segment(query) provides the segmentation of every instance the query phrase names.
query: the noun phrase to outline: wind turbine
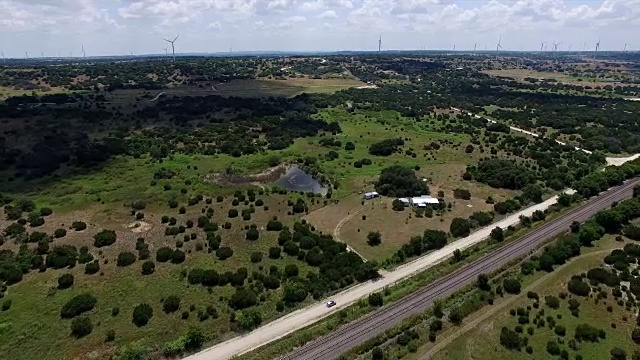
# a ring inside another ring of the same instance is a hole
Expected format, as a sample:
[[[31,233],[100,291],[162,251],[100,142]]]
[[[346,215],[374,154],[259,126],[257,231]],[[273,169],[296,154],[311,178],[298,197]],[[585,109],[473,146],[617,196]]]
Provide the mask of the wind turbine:
[[[624,45],[623,52],[626,52],[627,44],[626,42]]]
[[[451,51],[455,52],[456,48],[456,47],[455,43],[453,46],[453,50]]]
[[[83,58],[86,58],[86,54],[85,49],[82,43],[81,45],[81,49],[83,56]]]
[[[501,42],[501,36],[500,34],[499,40],[496,47],[496,60],[498,60],[498,54],[500,49],[502,49]]]
[[[378,50],[380,53],[381,49],[381,35],[380,35],[378,43]]]
[[[558,46],[559,45],[563,42],[559,42],[557,43],[553,43],[553,47],[554,59],[556,56],[556,54]]]
[[[543,41],[542,43],[541,41],[540,52],[543,52],[543,48],[546,43],[546,41]]]
[[[29,59],[28,54],[25,50],[25,58],[28,59]]]
[[[172,48],[173,59],[174,63],[176,58],[175,55],[175,48],[174,44],[177,39],[179,38],[180,34],[179,34],[172,40],[165,39],[163,40],[171,44]]]
[[[5,57],[4,52],[0,52],[3,60],[3,63],[6,62],[6,58]]]
[[[475,53],[476,52],[477,44],[476,42],[474,45],[473,53]]]
[[[594,57],[593,55],[594,60],[596,56],[598,51],[599,51],[600,45],[600,38],[597,43],[596,42]]]

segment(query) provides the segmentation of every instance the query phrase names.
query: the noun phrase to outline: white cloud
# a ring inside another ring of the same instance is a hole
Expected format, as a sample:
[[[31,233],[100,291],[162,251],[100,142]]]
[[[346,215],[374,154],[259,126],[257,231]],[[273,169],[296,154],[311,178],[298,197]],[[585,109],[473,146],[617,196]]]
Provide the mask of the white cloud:
[[[453,43],[472,48],[474,43],[494,44],[500,34],[504,35],[505,46],[539,49],[540,41],[552,39],[581,48],[583,43],[602,38],[603,49],[614,49],[635,41],[640,24],[640,0],[258,0],[0,0],[0,33],[3,51],[8,54],[39,53],[41,49],[76,51],[80,43],[90,44],[92,51],[103,53],[153,52],[163,48],[156,43],[160,37],[181,33],[180,48],[186,51],[198,51],[201,44],[210,43],[223,44],[234,43],[234,48],[289,50],[295,43],[304,44],[311,50],[370,48],[377,45],[377,34],[383,33],[383,40],[387,48],[413,48],[426,42],[430,47],[451,48]]]
[[[335,11],[333,10],[327,10],[322,13],[318,15],[318,18],[323,19],[333,19],[338,17]]]
[[[303,0],[303,1],[300,6],[300,9],[304,11],[310,11],[308,12],[314,11],[318,11],[325,8],[327,6],[326,5],[323,0]]]

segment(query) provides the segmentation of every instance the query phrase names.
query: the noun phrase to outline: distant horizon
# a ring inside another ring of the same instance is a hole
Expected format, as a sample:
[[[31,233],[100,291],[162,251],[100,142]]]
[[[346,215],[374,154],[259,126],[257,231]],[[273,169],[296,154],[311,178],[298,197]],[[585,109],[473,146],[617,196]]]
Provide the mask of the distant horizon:
[[[411,49],[391,49],[382,51],[372,50],[349,50],[327,51],[309,51],[263,50],[224,52],[190,52],[180,53],[176,52],[176,58],[195,57],[209,57],[226,58],[252,56],[308,56],[358,54],[389,54],[408,53],[415,54],[419,53],[444,55],[457,53],[462,54],[495,54],[497,50],[487,50],[459,49],[454,50],[436,49],[429,50]],[[72,59],[83,60],[117,58],[163,58],[170,59],[174,56],[170,53],[169,54],[155,53],[149,53],[147,54],[120,54],[92,56],[48,56],[10,57],[6,57],[2,60],[41,60],[45,59],[60,60]],[[498,51],[501,54],[554,54],[553,50],[503,50]],[[561,54],[590,54],[597,52],[594,50],[558,50],[554,53]],[[640,50],[598,50],[597,53],[607,54],[616,53],[628,53],[633,54],[640,53]]]

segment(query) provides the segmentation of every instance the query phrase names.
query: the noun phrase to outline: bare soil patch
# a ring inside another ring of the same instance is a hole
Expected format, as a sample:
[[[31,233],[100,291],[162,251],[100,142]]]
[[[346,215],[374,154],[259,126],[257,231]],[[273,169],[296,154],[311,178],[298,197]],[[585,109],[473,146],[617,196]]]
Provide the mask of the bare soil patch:
[[[211,182],[226,185],[258,184],[262,184],[275,182],[277,180],[286,173],[289,168],[289,165],[281,164],[282,165],[275,166],[256,174],[251,174],[215,173],[206,176],[206,179]]]

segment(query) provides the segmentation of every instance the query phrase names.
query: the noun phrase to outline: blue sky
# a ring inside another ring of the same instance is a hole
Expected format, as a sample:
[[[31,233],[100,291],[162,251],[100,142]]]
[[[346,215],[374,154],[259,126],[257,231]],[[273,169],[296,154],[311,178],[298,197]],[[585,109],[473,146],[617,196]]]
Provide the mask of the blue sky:
[[[8,57],[23,57],[26,50],[31,56],[79,55],[83,43],[88,56],[97,55],[163,53],[167,44],[161,38],[171,38],[180,33],[181,37],[176,43],[176,52],[226,52],[231,47],[236,51],[269,50],[300,51],[376,50],[378,36],[383,35],[383,49],[452,49],[455,43],[457,49],[472,49],[477,42],[479,49],[495,49],[498,37],[502,35],[502,44],[505,50],[539,50],[541,41],[560,42],[559,50],[593,49],[595,43],[600,37],[602,50],[621,50],[626,42],[629,49],[640,50],[640,0],[580,1],[576,0],[337,0],[0,0],[0,49]]]

